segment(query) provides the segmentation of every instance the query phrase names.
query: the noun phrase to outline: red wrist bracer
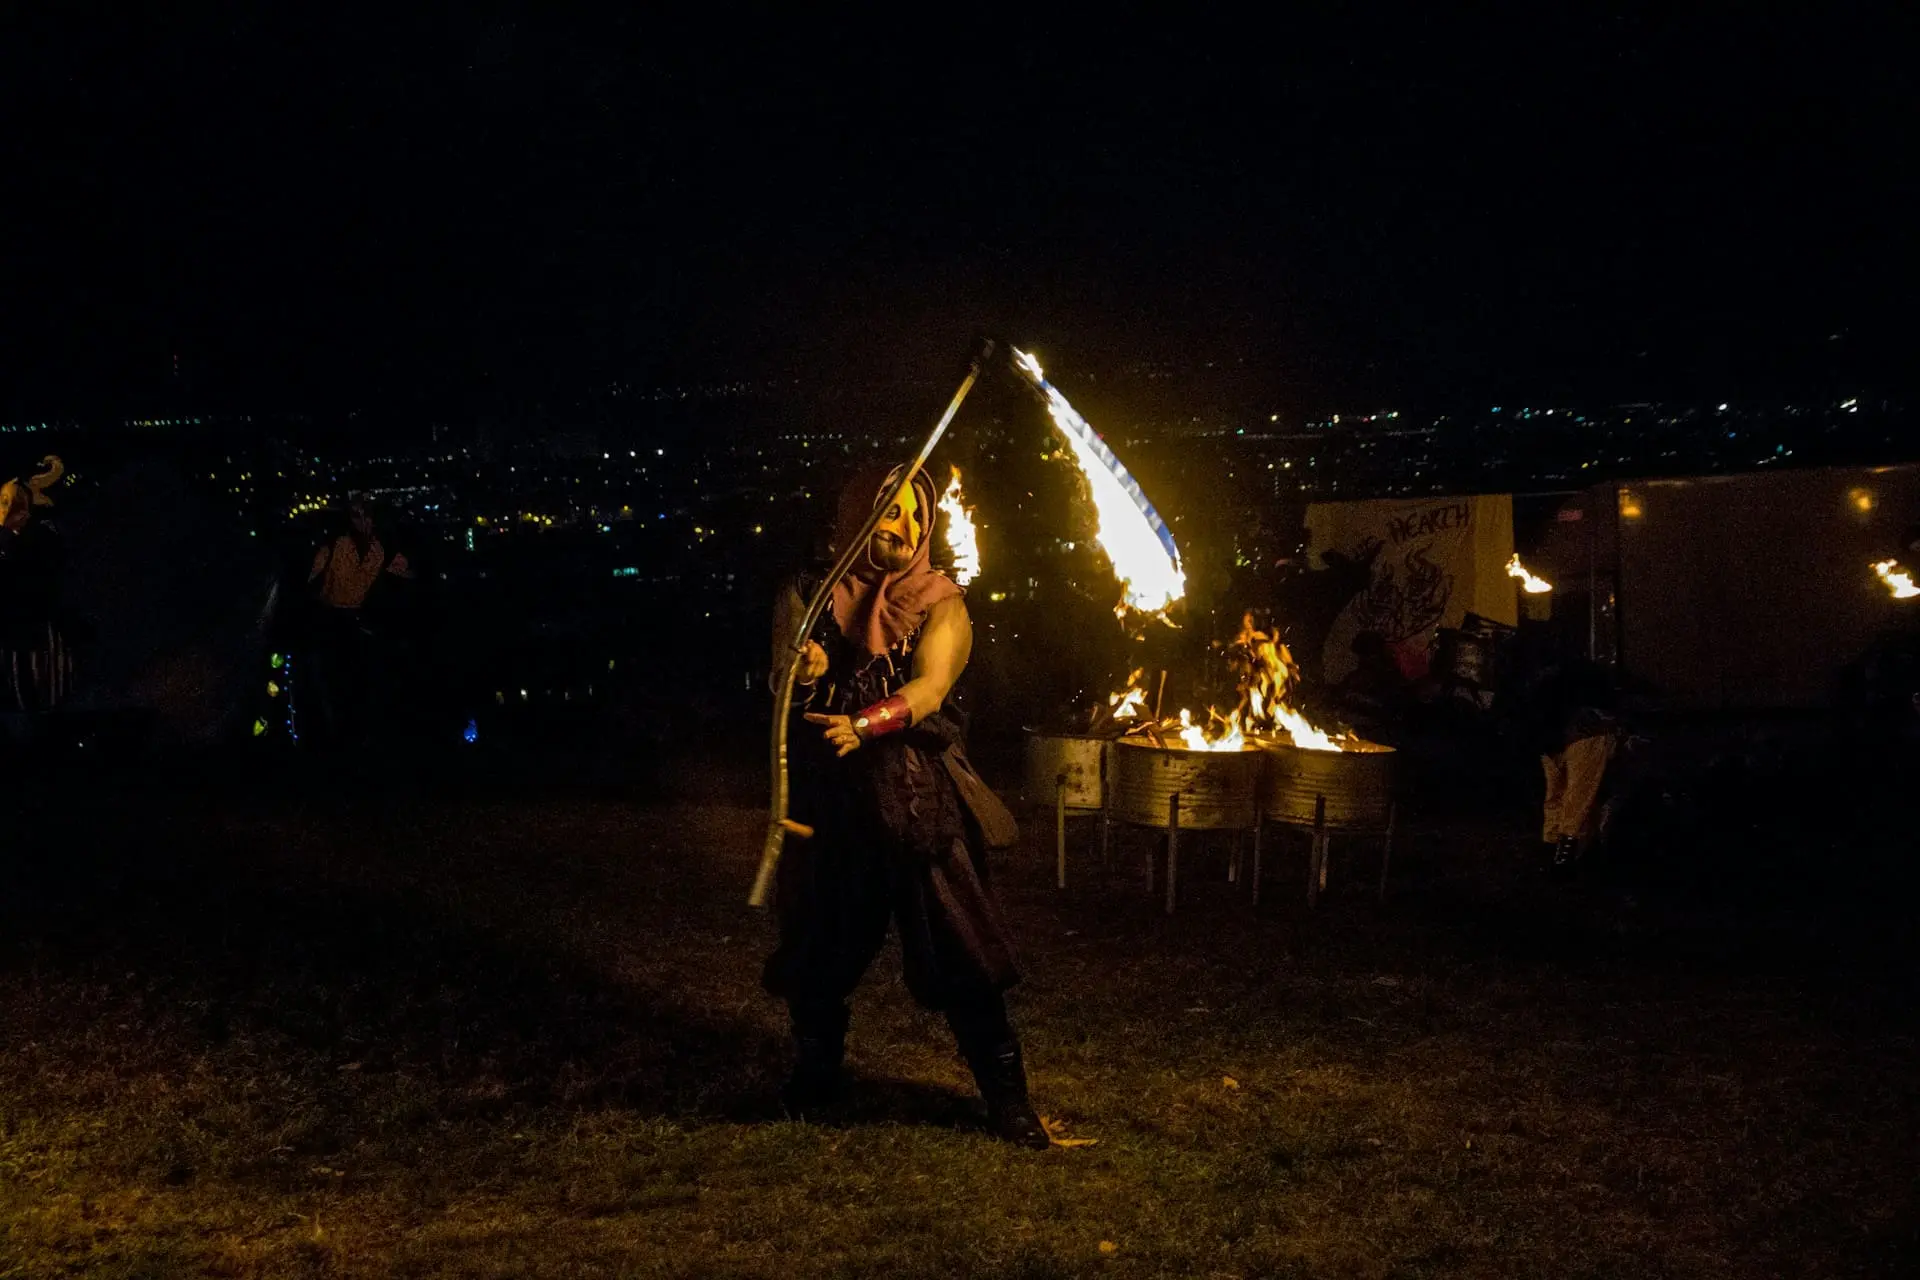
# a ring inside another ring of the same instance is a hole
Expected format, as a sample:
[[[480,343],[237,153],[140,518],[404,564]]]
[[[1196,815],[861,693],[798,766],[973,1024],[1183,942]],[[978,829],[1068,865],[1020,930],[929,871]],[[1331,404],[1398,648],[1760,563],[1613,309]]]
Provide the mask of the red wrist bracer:
[[[853,718],[853,728],[865,739],[871,739],[902,731],[910,727],[911,719],[910,709],[904,696],[896,694],[880,701],[857,713]]]

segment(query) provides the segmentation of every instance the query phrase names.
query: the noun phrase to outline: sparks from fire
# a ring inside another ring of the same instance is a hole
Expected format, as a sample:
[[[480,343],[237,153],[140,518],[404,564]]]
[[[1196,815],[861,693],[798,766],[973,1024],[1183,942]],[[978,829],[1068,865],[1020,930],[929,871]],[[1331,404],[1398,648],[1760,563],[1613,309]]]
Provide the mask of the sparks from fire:
[[[1046,381],[1040,365],[1031,354],[1014,349],[1015,364],[1043,394],[1054,425],[1088,484],[1096,514],[1096,539],[1105,552],[1123,589],[1119,613],[1129,608],[1149,613],[1162,613],[1184,595],[1185,580],[1173,542],[1139,490],[1138,484],[1086,421],[1057,389]]]
[[[946,518],[946,541],[952,560],[954,581],[963,588],[978,576],[981,569],[976,529],[972,516],[972,508],[965,505],[961,485],[961,470],[955,465],[951,470],[950,482],[937,504]]]
[[[1523,566],[1516,552],[1506,566],[1506,575],[1520,580],[1524,591],[1529,594],[1539,594],[1552,591],[1553,587],[1551,583],[1533,574]]]
[[[1890,559],[1877,562],[1872,566],[1875,573],[1888,588],[1894,598],[1899,599],[1913,598],[1920,595],[1920,587],[1916,587],[1911,574],[1896,561]]]

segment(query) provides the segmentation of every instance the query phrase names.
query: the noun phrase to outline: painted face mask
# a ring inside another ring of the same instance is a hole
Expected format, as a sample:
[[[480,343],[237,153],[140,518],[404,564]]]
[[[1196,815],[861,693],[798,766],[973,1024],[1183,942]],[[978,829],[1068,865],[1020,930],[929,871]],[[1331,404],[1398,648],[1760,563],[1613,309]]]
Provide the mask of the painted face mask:
[[[909,485],[889,507],[876,528],[876,532],[890,533],[902,541],[909,550],[917,548],[924,533],[924,515],[915,485]]]
[[[17,481],[10,480],[0,487],[0,527],[17,531],[26,525],[30,514],[30,491]]]

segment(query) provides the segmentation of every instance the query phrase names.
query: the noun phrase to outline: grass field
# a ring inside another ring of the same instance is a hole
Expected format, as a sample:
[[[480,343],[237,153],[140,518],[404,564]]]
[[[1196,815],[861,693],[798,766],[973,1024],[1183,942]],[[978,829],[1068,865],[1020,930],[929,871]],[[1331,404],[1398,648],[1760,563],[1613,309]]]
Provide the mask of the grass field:
[[[1279,855],[1257,913],[1204,850],[1187,859],[1184,910],[1167,920],[1142,891],[1144,837],[1123,841],[1110,875],[1077,855],[1075,888],[1057,894],[1043,822],[1000,871],[1030,977],[1013,996],[1040,1110],[1095,1144],[1034,1154],[992,1143],[971,1128],[970,1087],[941,1023],[910,1006],[889,955],[860,994],[851,1046],[859,1087],[845,1120],[821,1127],[785,1121],[771,1105],[786,1057],[780,1012],[756,987],[771,924],[743,906],[762,815],[738,803],[500,787],[411,790],[385,775],[300,787],[112,781],[77,794],[17,785],[0,935],[0,1276],[1367,1276],[1817,1276],[1919,1272],[1920,1056],[1914,1037],[1912,951],[1897,927],[1774,907],[1689,906],[1538,879],[1523,817],[1412,817],[1384,908],[1367,892],[1372,854],[1335,855],[1333,893],[1310,914],[1299,851]]]

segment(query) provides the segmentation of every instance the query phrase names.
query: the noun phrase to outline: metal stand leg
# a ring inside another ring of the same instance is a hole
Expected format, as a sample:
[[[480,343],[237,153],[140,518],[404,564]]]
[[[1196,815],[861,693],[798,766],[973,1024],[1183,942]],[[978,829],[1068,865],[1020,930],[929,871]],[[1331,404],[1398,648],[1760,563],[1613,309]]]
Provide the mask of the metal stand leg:
[[[1066,795],[1067,775],[1063,772],[1056,777],[1056,887],[1063,890],[1066,886],[1067,864],[1066,839]]]
[[[1387,890],[1388,873],[1394,833],[1397,817],[1397,803],[1390,804],[1383,846],[1383,852],[1379,890],[1379,901],[1384,903]]]
[[[1109,812],[1104,803],[1099,812],[1099,852],[1103,871],[1110,869],[1111,865],[1110,842],[1110,821]]]
[[[1148,849],[1145,868],[1146,874],[1146,891],[1150,898],[1155,890],[1155,860],[1158,853],[1150,843]]]
[[[1310,907],[1317,906],[1317,900],[1322,887],[1325,852],[1325,796],[1316,796],[1315,819],[1308,863],[1308,902]]]
[[[1180,797],[1177,791],[1169,798],[1169,816],[1166,879],[1165,911],[1169,916],[1175,912],[1176,903]]]
[[[1262,879],[1262,841],[1264,821],[1263,817],[1257,817],[1252,836],[1251,892],[1253,905],[1258,905]]]
[[[1242,855],[1242,832],[1235,830],[1231,837],[1232,842],[1227,870],[1227,880],[1230,884],[1238,882]]]

